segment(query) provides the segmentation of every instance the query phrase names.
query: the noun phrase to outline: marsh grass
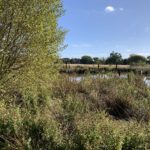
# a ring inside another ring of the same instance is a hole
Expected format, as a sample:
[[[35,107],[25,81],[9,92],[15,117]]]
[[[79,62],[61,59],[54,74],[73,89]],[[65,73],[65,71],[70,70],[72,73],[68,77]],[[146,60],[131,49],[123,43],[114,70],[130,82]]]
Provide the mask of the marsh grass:
[[[66,100],[68,96],[73,98],[77,102],[78,102],[82,103],[85,107],[84,109],[88,111],[104,111],[114,118],[116,119],[120,119],[127,120],[134,119],[138,121],[149,121],[150,117],[149,108],[149,103],[150,95],[149,90],[143,82],[141,78],[142,77],[133,77],[132,81],[125,79],[113,78],[107,79],[103,79],[99,77],[95,78],[88,77],[84,78],[79,82],[78,82],[67,77],[63,77],[65,78],[59,80],[61,83],[55,86],[53,94],[58,98]]]
[[[0,103],[0,149],[20,149],[52,150],[108,150],[142,150],[150,148],[149,139],[150,141],[150,110],[150,91],[144,84],[141,78],[131,75],[130,79],[123,79],[115,78],[103,79],[99,77],[93,78],[87,76],[79,82],[71,79],[67,76],[60,76],[51,89],[48,96],[42,93],[35,98],[30,95],[21,96],[22,99],[21,104],[17,103],[6,103],[3,99]],[[21,105],[23,100],[24,105]]]

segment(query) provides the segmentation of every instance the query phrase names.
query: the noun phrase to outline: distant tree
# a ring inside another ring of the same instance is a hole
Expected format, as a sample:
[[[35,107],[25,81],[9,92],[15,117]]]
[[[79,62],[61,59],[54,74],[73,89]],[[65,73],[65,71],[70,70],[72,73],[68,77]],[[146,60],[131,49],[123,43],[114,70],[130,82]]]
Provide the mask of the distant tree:
[[[100,59],[101,63],[102,64],[106,64],[106,59],[104,57]]]
[[[93,57],[87,56],[82,56],[81,59],[81,63],[84,64],[93,64],[94,62],[92,58]]]
[[[150,65],[150,56],[147,57],[147,61]]]
[[[79,58],[72,58],[71,60],[70,58],[70,63],[73,64],[80,64],[81,59]]]
[[[67,64],[70,63],[70,58],[64,58],[62,59],[63,63],[66,63],[64,64],[68,63]]]
[[[94,64],[97,64],[98,65],[98,69],[99,69],[101,62],[100,58],[96,57],[93,58]]]
[[[117,69],[117,65],[122,63],[122,58],[121,54],[113,51],[111,54],[110,52],[110,56],[106,59],[106,63],[109,64],[115,64],[116,65],[116,69]]]
[[[134,55],[130,55],[130,57],[128,59],[129,64],[144,64],[148,61],[147,60],[144,56],[133,54]]]
[[[122,60],[123,65],[128,65],[128,59],[126,58],[127,59],[123,59],[123,62]]]
[[[94,57],[93,60],[94,64],[100,64],[101,62],[100,58],[96,57]]]

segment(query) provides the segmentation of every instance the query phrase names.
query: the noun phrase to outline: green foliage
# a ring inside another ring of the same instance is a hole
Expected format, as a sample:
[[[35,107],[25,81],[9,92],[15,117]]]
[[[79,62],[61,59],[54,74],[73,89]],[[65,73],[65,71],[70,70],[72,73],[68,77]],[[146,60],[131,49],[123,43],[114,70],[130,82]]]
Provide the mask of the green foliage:
[[[150,64],[150,56],[147,56],[147,63]]]
[[[94,61],[93,61],[92,57],[88,56],[82,56],[81,60],[80,60],[82,64],[93,64]]]
[[[58,19],[63,13],[62,4],[60,0],[0,0],[0,41],[1,39],[0,48],[0,149],[51,149],[61,149],[63,146],[63,138],[59,123],[56,119],[54,114],[50,111],[52,108],[52,101],[50,105],[50,96],[51,89],[53,82],[57,78],[58,66],[59,62],[58,55],[58,50],[60,50],[63,41],[64,31],[58,27]],[[56,108],[57,105],[53,107]]]
[[[128,61],[129,63],[135,65],[133,64],[139,65],[146,64],[147,60],[144,56],[138,55],[131,55],[128,59]]]
[[[101,62],[100,58],[96,57],[93,58],[94,64],[100,64]]]
[[[56,81],[54,83],[49,98],[45,97],[44,94],[35,102],[33,97],[28,95],[28,107],[21,106],[17,106],[13,104],[9,104],[4,101],[0,101],[0,149],[34,149],[49,150],[53,149],[56,150],[60,149],[73,150],[107,150],[105,149],[114,150],[124,150],[137,149],[142,150],[150,147],[149,143],[150,135],[150,125],[149,127],[150,115],[149,111],[150,107],[149,99],[150,97],[150,90],[146,87],[141,79],[132,75],[129,76],[133,76],[129,79],[131,80],[125,79],[110,78],[105,80],[100,77],[91,78],[90,76],[85,77],[79,82],[68,77],[61,77]],[[43,101],[47,98],[49,101]]]
[[[117,64],[122,63],[122,58],[121,54],[113,51],[113,52],[109,54],[111,55],[107,58],[106,63],[107,64]]]
[[[60,0],[50,0],[46,1],[40,0],[10,0],[6,2],[5,0],[0,0],[0,22],[1,26],[0,37],[1,42],[0,45],[0,88],[4,93],[0,96],[4,95],[4,94],[8,96],[8,93],[14,95],[12,91],[16,91],[20,93],[26,93],[24,95],[29,94],[35,96],[39,94],[41,90],[43,91],[49,89],[51,83],[50,81],[56,77],[57,73],[58,63],[58,50],[59,50],[63,40],[64,32],[59,28],[57,23],[58,19],[63,13],[62,6]]]
[[[1,112],[0,121],[0,148],[3,149],[54,149],[58,149],[62,147],[63,147],[63,141],[62,132],[61,132],[59,123],[55,120],[54,116],[51,111],[48,111],[48,109],[42,108],[41,112],[40,110],[39,110],[36,115],[32,115],[29,111],[30,110],[21,110],[20,108],[14,107],[7,109],[7,107],[4,103],[0,103],[0,114]]]
[[[150,56],[147,56],[147,60],[150,61]]]
[[[19,149],[40,150],[91,150],[117,150],[136,149],[141,150],[150,148],[149,139],[150,141],[150,128],[149,124],[150,120],[150,90],[144,84],[140,78],[129,75],[127,79],[108,78],[104,80],[100,77],[93,78],[89,77],[83,78],[80,82],[67,77],[57,76],[58,58],[57,52],[60,48],[63,38],[64,32],[58,26],[57,20],[63,12],[61,0],[0,0],[0,53],[0,142],[0,149],[5,150]],[[115,58],[115,63],[119,63],[121,56],[117,53],[112,53],[111,57]],[[84,56],[83,63],[93,63],[93,59],[88,56]]]
[[[95,111],[100,111],[104,110],[105,111],[112,116],[117,119],[123,119],[125,120],[134,119],[134,118],[138,120],[147,121],[150,119],[149,108],[150,110],[148,99],[150,98],[149,91],[146,86],[140,78],[133,75],[129,75],[128,79],[114,79],[116,78],[111,79],[111,78],[103,80],[101,77],[102,76],[91,79],[92,78],[85,78],[78,83],[77,81],[66,78],[67,79],[63,78],[57,86],[55,86],[53,94],[57,97],[62,99],[66,99],[70,95],[74,97],[78,100],[85,104],[88,109]]]
[[[94,150],[107,150],[105,149],[114,150],[125,150],[138,149],[140,150],[145,149],[146,144],[148,144],[146,141],[145,137],[146,131],[143,127],[139,125],[135,122],[114,121],[113,121],[104,114],[102,113],[89,113],[88,115],[80,116],[76,119],[76,123],[78,131],[77,138],[80,142],[78,143],[80,144],[78,149],[83,148],[81,149]]]

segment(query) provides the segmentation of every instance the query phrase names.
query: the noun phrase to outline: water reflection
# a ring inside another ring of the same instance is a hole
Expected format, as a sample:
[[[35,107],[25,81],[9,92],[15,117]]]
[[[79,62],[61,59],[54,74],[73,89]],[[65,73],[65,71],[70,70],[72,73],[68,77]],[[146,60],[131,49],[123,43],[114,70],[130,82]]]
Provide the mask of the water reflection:
[[[112,75],[100,74],[102,75],[91,75],[91,76],[93,79],[98,77],[103,79],[116,78],[114,77],[124,79],[128,78],[128,75],[126,74],[118,76]],[[80,82],[83,78],[84,80],[84,76],[83,75],[81,76],[71,76],[70,79],[72,80],[76,80],[74,81]],[[145,84],[149,87],[150,87],[150,76],[148,77],[144,77],[144,80],[143,80]]]
[[[144,77],[144,82],[149,88],[150,86],[150,77]]]

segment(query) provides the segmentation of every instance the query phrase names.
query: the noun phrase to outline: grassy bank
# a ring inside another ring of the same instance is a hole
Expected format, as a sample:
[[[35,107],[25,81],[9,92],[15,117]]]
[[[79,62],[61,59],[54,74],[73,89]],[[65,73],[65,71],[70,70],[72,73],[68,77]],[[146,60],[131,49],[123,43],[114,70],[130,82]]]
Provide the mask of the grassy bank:
[[[60,150],[133,150],[131,149],[139,150],[150,149],[150,143],[149,145],[150,135],[150,91],[144,84],[141,78],[130,75],[130,79],[118,79],[116,78],[112,79],[90,78],[88,76],[79,82],[72,80],[67,76],[60,76],[57,81],[54,81],[53,86],[49,91],[49,96],[39,95],[36,100],[30,95],[23,97],[21,103],[20,101],[14,102],[18,99],[13,98],[13,102],[9,103],[5,101],[0,101],[0,149],[25,149]]]

